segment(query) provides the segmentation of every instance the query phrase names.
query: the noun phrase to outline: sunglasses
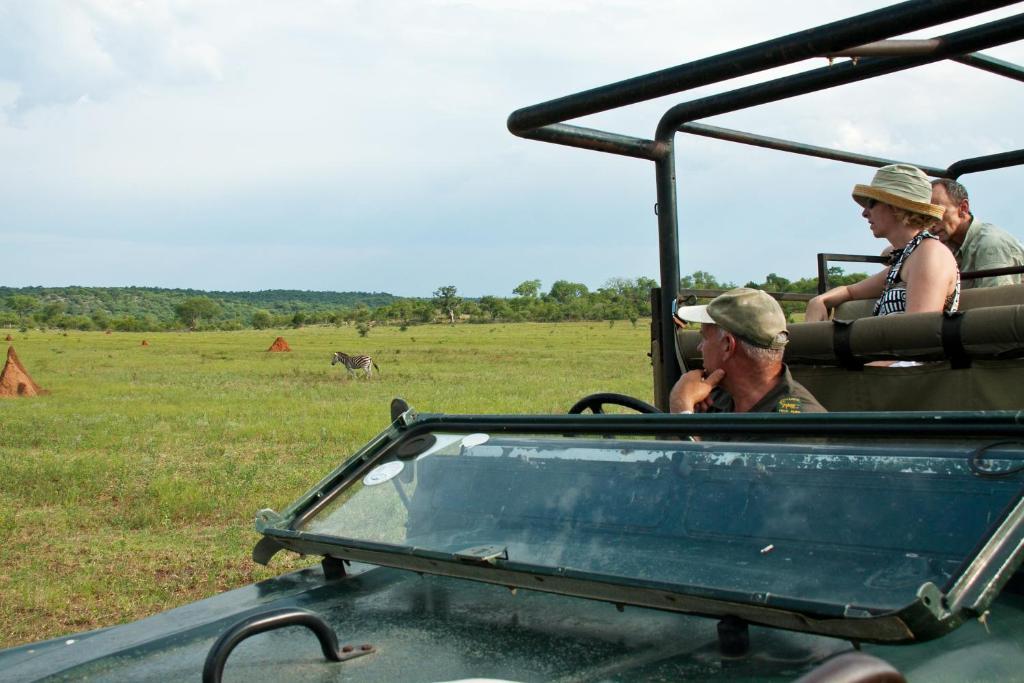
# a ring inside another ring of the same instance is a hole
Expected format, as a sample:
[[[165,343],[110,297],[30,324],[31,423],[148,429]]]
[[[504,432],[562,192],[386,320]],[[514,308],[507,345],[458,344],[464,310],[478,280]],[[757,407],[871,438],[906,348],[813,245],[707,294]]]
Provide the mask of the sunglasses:
[[[864,204],[865,208],[870,209],[868,210],[872,209],[879,203],[876,199],[866,198]]]

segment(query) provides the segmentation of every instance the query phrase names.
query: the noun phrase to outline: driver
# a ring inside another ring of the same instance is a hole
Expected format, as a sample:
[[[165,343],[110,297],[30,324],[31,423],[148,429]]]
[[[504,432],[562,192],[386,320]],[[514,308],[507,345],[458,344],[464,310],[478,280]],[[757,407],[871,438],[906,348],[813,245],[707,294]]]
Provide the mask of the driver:
[[[674,385],[669,398],[670,413],[713,412],[755,412],[804,413],[827,412],[809,391],[793,379],[782,360],[785,346],[789,339],[785,315],[776,300],[763,291],[747,288],[736,288],[722,294],[706,305],[680,307],[674,318],[677,326],[687,322],[701,323],[701,341],[699,345],[705,370],[693,370],[684,374]]]

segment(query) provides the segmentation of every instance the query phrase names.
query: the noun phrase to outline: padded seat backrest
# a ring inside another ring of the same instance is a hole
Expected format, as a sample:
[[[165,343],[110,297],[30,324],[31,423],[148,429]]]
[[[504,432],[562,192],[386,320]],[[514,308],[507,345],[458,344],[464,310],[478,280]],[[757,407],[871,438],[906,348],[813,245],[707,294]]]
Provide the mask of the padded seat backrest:
[[[808,388],[825,407],[833,411],[868,410],[999,410],[1024,408],[1024,304],[970,308],[952,322],[939,312],[860,318],[849,323],[844,335],[836,335],[841,322],[796,323],[789,325],[791,339],[784,357],[794,377]],[[699,331],[679,329],[675,339],[683,368],[700,367]],[[863,367],[864,362],[891,359],[920,361],[925,364],[909,368]],[[957,370],[951,367],[947,346],[958,349]],[[1024,287],[995,288],[997,299],[1013,293],[996,290],[1016,290],[1024,294]]]
[[[999,287],[983,288],[975,288],[962,290],[958,310],[964,311],[987,307],[1014,305],[1024,304],[1024,285],[1008,285]],[[837,307],[833,318],[843,320],[851,320],[872,316],[875,300],[858,300],[844,303]]]
[[[849,323],[848,353],[861,362],[892,359],[926,361],[948,360],[943,341],[943,328],[949,324],[942,313],[932,312],[856,319]],[[1024,305],[972,309],[963,312],[959,328],[959,339],[968,357],[975,359],[1001,359],[1024,356]],[[843,365],[848,360],[837,356],[836,330],[841,321],[789,324],[790,339],[785,356],[786,362],[792,364]]]
[[[849,352],[860,361],[898,359],[905,360],[934,361],[947,359],[943,341],[944,316],[940,313],[911,314],[857,319],[850,323]],[[1002,359],[1024,356],[1024,305],[974,309],[964,312],[960,326],[960,340],[968,356],[974,359]],[[845,360],[836,356],[835,322],[816,322],[812,323],[794,323],[789,325],[790,341],[786,348],[785,361],[791,365],[841,365]],[[701,337],[697,330],[676,330],[677,347],[684,367],[700,367],[700,352],[696,349]]]

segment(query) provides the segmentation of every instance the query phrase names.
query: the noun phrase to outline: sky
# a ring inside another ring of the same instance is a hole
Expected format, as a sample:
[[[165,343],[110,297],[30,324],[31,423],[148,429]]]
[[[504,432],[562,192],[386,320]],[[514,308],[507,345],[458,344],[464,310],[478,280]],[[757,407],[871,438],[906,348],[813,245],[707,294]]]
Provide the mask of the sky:
[[[463,296],[509,295],[520,282],[539,278],[545,291],[559,278],[598,288],[611,278],[659,277],[654,168],[650,162],[520,139],[507,132],[506,117],[518,108],[787,34],[889,4],[864,0],[789,0],[785,2],[649,0],[331,0],[0,0],[0,286],[139,286],[238,291],[281,289],[387,292],[402,296],[428,296],[440,286],[454,285]],[[739,284],[775,273],[793,279],[814,275],[817,252],[878,253],[884,245],[873,239],[849,194],[854,183],[869,183],[873,169],[678,135],[677,164],[681,273],[703,270]],[[1021,84],[957,64],[943,63],[781,103],[709,119],[707,123],[924,164],[946,166],[956,159],[1021,148]],[[1024,238],[1024,218],[1017,210],[1024,170],[1008,169],[964,176],[976,215]],[[744,78],[571,122],[649,139],[663,111],[679,102],[753,81]],[[1021,6],[910,35],[926,38],[1017,13]],[[1024,65],[1024,42],[985,52]],[[772,76],[826,65],[818,59],[769,72]]]

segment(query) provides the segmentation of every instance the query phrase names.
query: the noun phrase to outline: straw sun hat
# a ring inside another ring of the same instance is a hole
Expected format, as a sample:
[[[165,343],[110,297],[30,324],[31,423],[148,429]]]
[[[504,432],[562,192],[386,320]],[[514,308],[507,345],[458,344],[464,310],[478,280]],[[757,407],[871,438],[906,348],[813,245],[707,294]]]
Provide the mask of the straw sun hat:
[[[914,166],[902,164],[894,164],[879,168],[870,185],[856,184],[852,192],[853,200],[864,207],[867,199],[871,199],[915,213],[941,219],[944,213],[944,207],[930,203],[932,188],[931,184],[924,172]]]

